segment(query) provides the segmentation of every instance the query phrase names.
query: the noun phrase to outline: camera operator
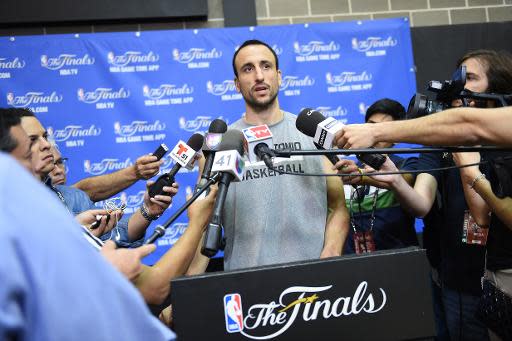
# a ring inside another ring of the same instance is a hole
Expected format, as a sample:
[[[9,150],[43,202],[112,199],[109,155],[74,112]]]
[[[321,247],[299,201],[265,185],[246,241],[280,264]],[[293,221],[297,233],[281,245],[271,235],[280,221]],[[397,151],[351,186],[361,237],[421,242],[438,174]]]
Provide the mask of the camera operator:
[[[488,269],[495,271],[492,277],[503,286],[512,287],[509,273],[507,282],[505,273],[511,268],[512,252],[508,251],[512,248],[512,232],[496,221],[496,217],[510,221],[510,199],[506,198],[499,200],[493,195],[489,185],[477,167],[460,170],[460,179],[454,180],[454,172],[447,172],[442,175],[431,176],[423,174],[418,176],[414,191],[404,190],[410,206],[420,214],[426,212],[430,204],[434,199],[435,188],[431,186],[445,179],[451,179],[439,184],[441,189],[445,188],[442,198],[444,219],[453,218],[456,209],[460,215],[462,206],[457,208],[462,192],[467,206],[463,208],[464,222],[473,227],[476,234],[470,233],[459,228],[462,218],[449,220],[455,222],[452,229],[443,224],[442,237],[458,244],[447,250],[445,242],[443,248],[447,251],[443,257],[444,268],[451,271],[445,273],[448,277],[440,275],[444,285],[443,297],[450,293],[453,276],[460,267],[465,268],[470,276],[461,284],[469,289],[476,289],[477,280],[483,271],[477,269],[482,266],[466,257],[452,258],[462,251],[459,256],[473,248],[474,257],[479,242],[485,244],[485,230],[480,227],[486,227],[489,223],[485,202],[489,203],[494,213],[487,246],[488,254]],[[459,64],[467,66],[467,78],[466,89],[479,93],[485,92],[490,93],[508,94],[512,92],[512,59],[509,54],[483,50],[466,54]],[[368,143],[375,143],[376,140],[397,141],[393,135],[410,134],[411,120],[398,127],[391,127],[391,124],[374,125],[370,127],[359,126],[352,130],[350,126],[338,137],[338,146],[363,147]],[[487,141],[491,141],[486,133],[481,133],[487,129],[478,126],[476,134],[468,131],[471,121],[440,128],[443,143],[459,140],[448,140],[444,137],[450,134],[456,137],[462,134],[469,134],[465,142],[474,141],[473,137],[484,136]],[[465,317],[466,308],[473,309],[475,296],[461,296],[459,303],[464,303],[460,315],[463,319],[460,329],[466,338],[470,335],[475,335],[473,327],[467,324],[473,315]],[[479,155],[470,153],[454,153],[453,160],[458,164],[480,160]],[[447,320],[452,336],[454,325],[449,320],[457,317],[449,313],[452,307],[449,300],[444,302],[447,313]],[[451,163],[443,162],[428,162],[419,168],[428,168]],[[409,142],[427,142],[426,135],[421,135],[416,139],[399,139]],[[446,256],[458,261],[447,268]],[[413,121],[422,122],[428,130],[429,117]],[[464,235],[466,243],[473,241],[474,245],[461,245],[460,241]],[[504,108],[495,111],[502,115],[511,109]],[[462,108],[446,111],[445,116],[450,112],[464,112]],[[481,108],[480,112],[484,117],[489,110]],[[430,128],[430,138],[437,133]],[[457,123],[457,119],[443,121]],[[423,160],[434,159],[422,155]],[[501,270],[501,274],[495,277],[497,270]],[[503,194],[507,196],[512,195],[511,191]],[[507,124],[501,121],[493,124]],[[510,181],[510,175],[504,177]],[[451,231],[451,238],[446,238]],[[391,128],[392,133],[385,132]],[[495,256],[489,258],[489,253]],[[448,282],[443,281],[443,276]],[[466,298],[472,298],[469,302]],[[475,191],[482,195],[478,196]]]
[[[483,272],[486,239],[488,223],[483,216],[471,208],[483,205],[483,199],[468,191],[467,186],[461,180],[461,173],[456,170],[418,174],[414,189],[402,183],[398,185],[403,190],[402,203],[418,216],[423,217],[430,211],[435,200],[437,188],[441,194],[441,219],[440,223],[441,259],[439,274],[447,325],[451,339],[472,339],[484,340],[488,338],[485,325],[474,317],[481,294],[480,278]],[[509,93],[512,82],[505,81],[512,78],[512,64],[500,54],[493,51],[479,50],[466,55],[459,61],[458,66],[465,66],[467,71],[465,89],[478,93],[492,92],[497,93]],[[454,152],[454,155],[422,154],[419,161],[418,169],[430,169],[453,165],[453,161],[460,162],[461,155]],[[400,177],[395,177],[396,181],[400,182]],[[466,176],[462,172],[462,180]],[[475,105],[472,100],[469,105]]]

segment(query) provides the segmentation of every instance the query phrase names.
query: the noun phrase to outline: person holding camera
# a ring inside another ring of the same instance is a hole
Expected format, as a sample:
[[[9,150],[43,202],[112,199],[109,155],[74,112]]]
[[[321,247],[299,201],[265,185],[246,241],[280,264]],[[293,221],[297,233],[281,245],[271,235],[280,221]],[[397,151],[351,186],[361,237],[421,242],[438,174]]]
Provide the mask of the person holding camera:
[[[424,217],[433,209],[439,209],[440,243],[439,286],[449,334],[451,339],[465,339],[484,340],[488,339],[487,327],[474,316],[481,294],[480,280],[484,269],[485,245],[487,241],[488,222],[469,208],[483,204],[483,198],[471,193],[461,177],[461,171],[455,169],[442,172],[435,171],[419,174],[413,188],[404,182],[401,176],[395,176],[390,183],[400,194],[402,205],[417,217]],[[465,89],[477,93],[509,93],[511,84],[503,81],[510,78],[512,68],[495,51],[479,50],[467,54],[460,59],[458,67],[465,66],[467,75]],[[418,169],[432,169],[449,166],[460,163],[461,153],[448,154],[421,154],[418,163]],[[450,105],[455,106],[461,105],[460,101],[455,101]],[[475,102],[470,100],[468,104],[475,107]],[[433,204],[439,196],[439,205]],[[386,180],[377,176],[377,180]]]
[[[393,122],[374,125],[353,125],[347,127],[337,135],[336,144],[341,148],[361,148],[379,141],[419,143],[428,143],[432,145],[489,143],[511,146],[512,142],[510,138],[510,107],[498,108],[492,107],[510,103],[512,88],[512,57],[509,53],[486,50],[480,50],[468,54],[462,60],[468,71],[466,89],[489,94],[494,93],[501,97],[501,104],[496,101],[489,101],[477,103],[470,101],[470,105],[487,106],[487,108],[458,107],[428,116],[404,122],[399,125]],[[480,158],[480,153],[462,153],[454,154],[453,159],[458,165],[477,162],[481,159],[488,161],[486,167],[473,166],[460,171],[461,184],[470,215],[465,209],[465,219],[472,228],[460,236],[462,240],[478,243],[486,242],[486,279],[492,283],[494,287],[501,291],[499,295],[504,301],[508,300],[508,311],[512,306],[512,214],[510,197],[512,197],[512,164],[509,153],[496,153],[484,152]],[[500,328],[495,325],[501,325],[501,339],[508,339],[512,337],[509,321],[504,314],[493,319],[484,319],[494,332]],[[413,202],[418,199],[418,192],[405,189],[404,193],[411,195],[408,201]],[[490,297],[485,289],[479,307]],[[493,340],[498,338],[490,329],[489,334]],[[470,264],[472,259],[461,259],[465,263]],[[491,225],[487,231],[479,227]],[[415,203],[424,204],[424,200]],[[418,179],[426,176],[421,174]]]

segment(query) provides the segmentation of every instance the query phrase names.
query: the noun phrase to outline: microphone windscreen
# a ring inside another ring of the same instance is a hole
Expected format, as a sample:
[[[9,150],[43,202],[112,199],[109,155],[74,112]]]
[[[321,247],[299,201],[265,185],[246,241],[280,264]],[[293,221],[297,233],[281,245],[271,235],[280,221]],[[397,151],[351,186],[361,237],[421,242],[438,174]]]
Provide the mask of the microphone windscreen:
[[[227,126],[226,122],[220,119],[216,119],[211,122],[211,123],[208,130],[209,133],[213,133],[222,134],[226,132],[227,130]]]
[[[304,108],[299,114],[296,120],[296,127],[299,131],[308,136],[313,137],[315,136],[317,125],[321,122],[325,120],[325,116],[321,114],[321,113],[310,108]]]
[[[203,144],[204,137],[200,134],[198,133],[196,133],[192,135],[187,142],[187,145],[191,147],[193,150],[198,151],[200,150]]]
[[[235,129],[231,129],[226,131],[223,136],[223,139],[218,149],[222,151],[225,150],[237,150],[242,157],[244,154],[244,137],[243,133],[239,130]]]

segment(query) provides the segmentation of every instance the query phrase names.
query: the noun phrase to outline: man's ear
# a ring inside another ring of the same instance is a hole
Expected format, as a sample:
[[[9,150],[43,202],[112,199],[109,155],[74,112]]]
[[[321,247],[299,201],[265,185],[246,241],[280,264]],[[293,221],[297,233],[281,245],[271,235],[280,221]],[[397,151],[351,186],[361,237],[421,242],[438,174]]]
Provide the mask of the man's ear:
[[[279,87],[281,87],[282,79],[282,73],[280,69],[277,70],[278,76],[278,83]]]
[[[237,91],[238,93],[242,92],[240,90],[240,84],[238,78],[239,77],[235,77],[234,79],[234,83]]]

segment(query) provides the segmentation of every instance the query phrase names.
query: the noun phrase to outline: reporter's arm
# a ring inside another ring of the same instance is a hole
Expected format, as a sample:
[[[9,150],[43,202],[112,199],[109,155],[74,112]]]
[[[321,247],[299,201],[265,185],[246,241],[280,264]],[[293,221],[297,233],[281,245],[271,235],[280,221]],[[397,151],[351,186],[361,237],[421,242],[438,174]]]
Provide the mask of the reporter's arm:
[[[426,216],[430,210],[436,198],[437,184],[437,180],[431,175],[427,173],[420,173],[417,177],[413,187],[402,177],[397,177],[390,187],[404,210],[405,210],[411,215],[415,217],[422,218]]]
[[[478,166],[474,166],[468,167],[459,168],[462,184],[465,199],[471,214],[477,225],[484,227],[489,227],[490,221],[490,209],[484,200],[472,187],[477,181],[481,180],[482,173],[480,171]],[[456,165],[462,165],[476,163],[480,162],[480,153],[466,153],[452,153]]]
[[[135,279],[135,284],[143,295],[147,303],[152,304],[161,304],[170,293],[170,281],[174,278],[184,275],[189,267],[201,238],[203,234],[204,228],[211,214],[215,200],[217,189],[213,187],[206,198],[196,200],[189,208],[189,225],[183,234],[173,246],[164,255],[154,266],[145,268],[143,272]]]
[[[172,197],[178,192],[178,184],[174,183],[170,186],[164,186],[162,191],[167,192],[167,195],[157,195],[150,199],[148,192],[149,188],[153,183],[152,181],[148,181],[146,185],[147,188],[144,194],[144,201],[143,206],[130,217],[128,224],[128,239],[131,241],[140,239],[144,236],[147,228],[151,222],[144,217],[141,210],[147,210],[147,214],[151,217],[156,217],[161,215],[170,205],[172,201]]]
[[[329,212],[327,218],[325,229],[324,243],[320,258],[332,257],[341,255],[348,233],[350,217],[345,202],[345,198],[343,188],[343,183],[340,177],[335,177],[331,176],[326,178],[327,184],[327,194],[328,208]],[[332,167],[328,160],[324,156],[323,160],[325,172],[334,174]]]
[[[197,247],[193,258],[186,272],[186,275],[189,276],[201,274],[205,272],[209,264],[210,258],[202,254],[201,251],[205,236],[205,231],[203,233]]]
[[[195,254],[186,272],[186,276],[201,274],[205,272],[209,264],[210,257],[204,256],[201,252],[202,245],[205,237],[205,232],[203,232],[202,236],[195,251]],[[198,161],[198,165],[199,169],[197,182],[199,183],[203,169],[204,169],[206,159],[202,154]]]
[[[398,142],[417,143],[427,145],[472,145],[479,144],[512,145],[512,136],[510,132],[512,128],[512,107],[486,109],[463,107],[458,107],[416,119],[387,122],[372,124],[346,125],[343,130],[336,134],[336,144],[341,148],[365,148],[378,142]]]
[[[482,177],[474,183],[474,191],[483,199],[490,209],[508,228],[512,230],[512,198],[508,197],[500,198],[496,196],[492,190],[490,182],[486,179]]]
[[[417,176],[416,182],[411,174],[396,174],[382,175],[378,172],[388,173],[386,172],[397,172],[398,168],[387,155],[386,160],[382,165],[380,170],[376,171],[368,167],[364,170],[368,172],[365,177],[372,179],[377,182],[376,187],[385,188],[392,190],[403,209],[411,215],[415,217],[424,217],[430,210],[435,199],[435,195],[437,187],[437,182],[433,176],[427,173],[422,173]],[[406,165],[402,166],[408,169],[413,163],[416,168],[416,161],[406,161]],[[384,183],[386,186],[382,186],[378,183]],[[432,163],[430,163],[430,167],[434,167]],[[434,162],[429,158],[430,162]],[[414,188],[412,185],[414,182]]]
[[[137,181],[143,179],[148,179],[157,174],[163,161],[157,161],[155,156],[149,155],[144,155],[146,156],[139,157],[134,165],[128,167],[120,170],[113,173],[86,178],[74,184],[73,186],[82,190],[87,193],[91,200],[95,202],[109,198],[127,188]]]

